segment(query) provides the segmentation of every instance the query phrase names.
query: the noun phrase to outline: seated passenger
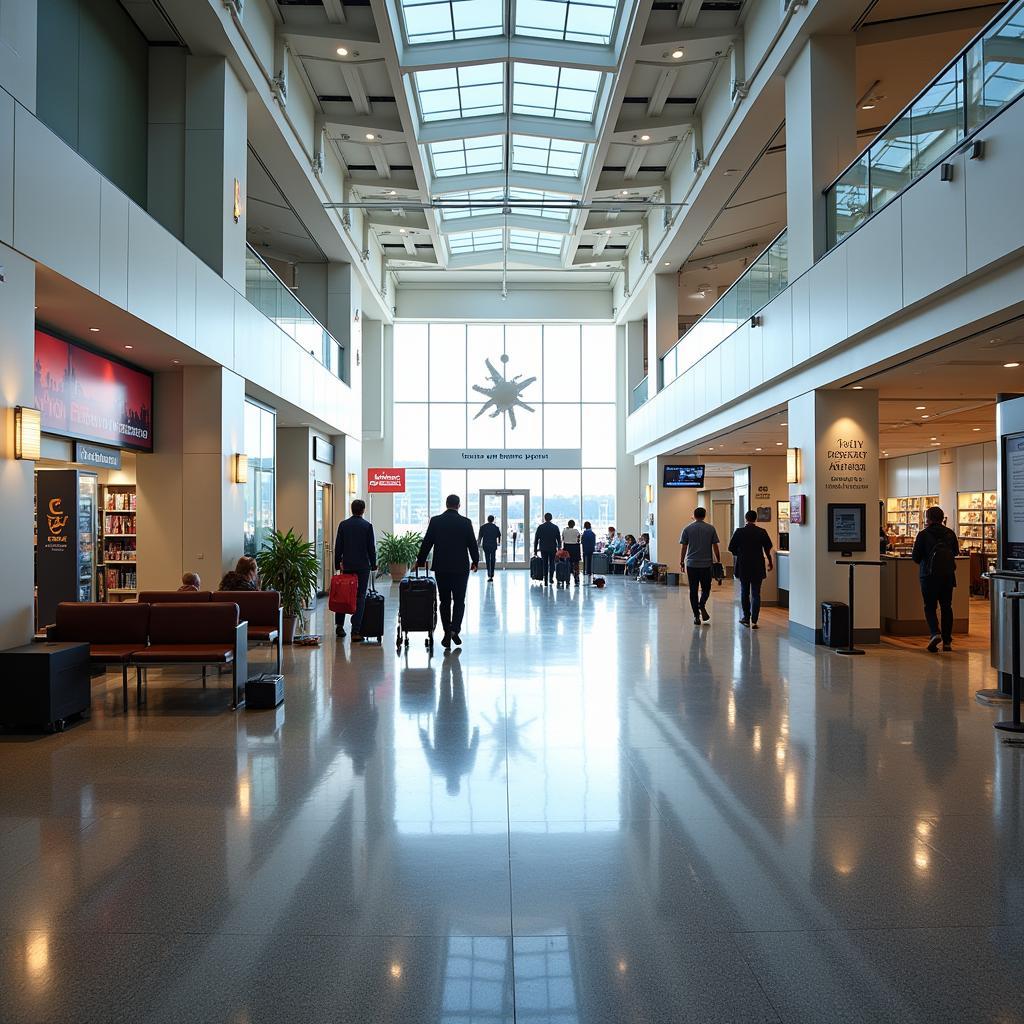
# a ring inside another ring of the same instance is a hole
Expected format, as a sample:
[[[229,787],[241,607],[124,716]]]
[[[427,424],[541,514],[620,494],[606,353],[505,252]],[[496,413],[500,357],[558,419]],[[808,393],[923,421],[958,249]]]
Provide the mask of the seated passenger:
[[[631,543],[635,543],[635,539],[630,535],[617,534],[611,540],[605,552],[611,557],[616,557],[623,556]]]
[[[255,558],[243,556],[238,561],[234,570],[227,573],[222,579],[218,589],[222,591],[239,591],[243,590],[254,591],[259,589],[257,581],[257,564]]]
[[[178,588],[178,592],[199,592],[201,588],[201,580],[199,575],[194,572],[185,572],[180,580],[182,585]]]
[[[641,565],[647,558],[650,540],[649,533],[642,534],[639,542],[635,542],[631,549],[627,554],[627,559],[625,571],[626,574],[638,574]]]

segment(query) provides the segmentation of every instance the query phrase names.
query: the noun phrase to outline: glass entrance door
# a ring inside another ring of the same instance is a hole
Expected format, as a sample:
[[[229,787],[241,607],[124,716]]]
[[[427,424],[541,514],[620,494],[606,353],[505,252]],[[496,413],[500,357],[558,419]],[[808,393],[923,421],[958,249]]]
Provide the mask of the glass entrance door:
[[[530,518],[530,492],[521,490],[490,489],[480,491],[479,505],[481,521],[477,528],[487,521],[488,515],[493,515],[501,533],[501,538],[497,552],[496,563],[498,568],[527,568],[529,563],[531,538],[526,535]]]
[[[314,500],[314,535],[315,551],[318,563],[318,589],[321,597],[328,591],[333,570],[333,531],[332,485],[316,481],[315,485]]]

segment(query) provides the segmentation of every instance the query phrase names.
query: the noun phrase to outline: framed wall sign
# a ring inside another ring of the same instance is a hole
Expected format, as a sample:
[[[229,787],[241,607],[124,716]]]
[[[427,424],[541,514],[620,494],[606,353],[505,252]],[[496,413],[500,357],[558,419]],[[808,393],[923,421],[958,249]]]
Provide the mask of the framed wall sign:
[[[866,507],[864,503],[830,503],[827,508],[828,540],[828,551],[833,552],[866,552]]]

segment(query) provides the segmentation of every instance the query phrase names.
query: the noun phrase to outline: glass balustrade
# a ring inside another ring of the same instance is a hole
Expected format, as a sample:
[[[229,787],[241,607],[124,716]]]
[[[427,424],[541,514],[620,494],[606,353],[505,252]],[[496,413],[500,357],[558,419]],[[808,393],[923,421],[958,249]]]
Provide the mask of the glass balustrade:
[[[648,399],[648,377],[645,376],[631,391],[630,406],[630,412],[634,411],[644,404]]]
[[[1024,92],[1024,0],[1020,0],[987,26],[856,159],[826,191],[828,248],[832,248],[958,147],[971,134]]]
[[[246,299],[339,378],[344,376],[344,353],[342,347],[253,249],[247,246],[246,259]]]

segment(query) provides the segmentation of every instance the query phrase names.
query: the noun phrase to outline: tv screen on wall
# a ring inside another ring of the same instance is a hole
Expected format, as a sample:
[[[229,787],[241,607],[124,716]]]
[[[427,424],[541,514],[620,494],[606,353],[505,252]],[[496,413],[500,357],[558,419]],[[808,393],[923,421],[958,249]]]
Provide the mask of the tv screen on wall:
[[[663,486],[667,488],[700,488],[704,486],[705,465],[665,465],[663,476]]]

